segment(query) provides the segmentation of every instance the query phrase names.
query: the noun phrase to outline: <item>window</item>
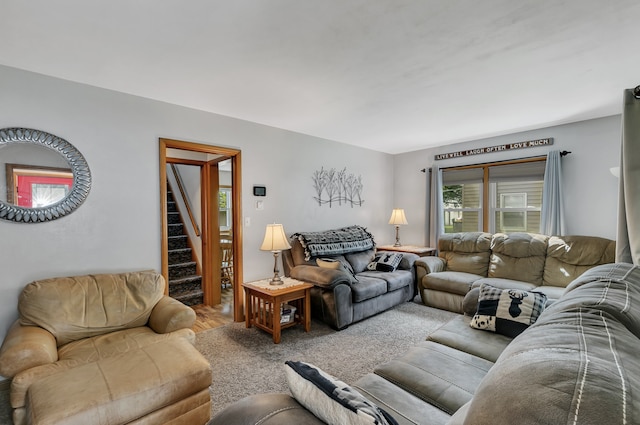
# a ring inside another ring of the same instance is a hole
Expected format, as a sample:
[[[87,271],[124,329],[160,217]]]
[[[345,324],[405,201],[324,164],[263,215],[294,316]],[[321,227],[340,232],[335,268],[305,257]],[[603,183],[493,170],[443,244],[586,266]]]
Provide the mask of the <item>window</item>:
[[[453,170],[443,173],[443,212],[445,233],[467,232],[482,230],[482,220],[483,216],[482,207],[482,169],[477,168],[473,169],[467,169]]]
[[[501,232],[539,232],[545,162],[543,159],[522,160],[452,168],[443,170],[443,212],[445,233],[484,231],[492,233]]]
[[[219,225],[221,230],[230,230],[232,225],[231,204],[231,187],[221,186],[219,190],[218,196],[219,214]]]
[[[500,193],[500,202],[495,209],[499,214],[498,228],[503,232],[518,231],[525,231],[527,227],[527,213],[526,209],[527,201],[527,193]]]

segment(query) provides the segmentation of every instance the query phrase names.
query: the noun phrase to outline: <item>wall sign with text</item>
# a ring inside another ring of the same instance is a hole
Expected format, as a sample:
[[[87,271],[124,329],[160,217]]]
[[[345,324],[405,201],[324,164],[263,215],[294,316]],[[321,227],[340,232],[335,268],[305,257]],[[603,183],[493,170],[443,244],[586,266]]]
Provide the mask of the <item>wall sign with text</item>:
[[[553,138],[545,138],[536,140],[517,142],[499,145],[472,149],[454,152],[440,154],[436,154],[434,158],[435,160],[439,160],[455,158],[474,155],[497,152],[508,150],[512,150],[536,147],[553,145]]]

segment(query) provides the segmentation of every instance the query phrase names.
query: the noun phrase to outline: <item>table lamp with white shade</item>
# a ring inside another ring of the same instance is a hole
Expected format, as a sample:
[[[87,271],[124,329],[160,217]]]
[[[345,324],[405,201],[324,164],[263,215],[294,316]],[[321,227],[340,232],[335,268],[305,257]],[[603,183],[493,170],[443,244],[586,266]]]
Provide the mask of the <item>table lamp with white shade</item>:
[[[399,235],[399,225],[407,225],[408,223],[406,219],[405,214],[403,209],[393,209],[389,222],[389,224],[395,225],[396,233],[396,239],[394,247],[398,247],[401,246]]]
[[[266,228],[264,239],[260,248],[261,250],[273,252],[274,258],[274,277],[268,282],[272,285],[280,285],[284,283],[279,275],[278,262],[278,257],[280,252],[285,249],[290,249],[291,247],[289,243],[282,224],[268,224]]]

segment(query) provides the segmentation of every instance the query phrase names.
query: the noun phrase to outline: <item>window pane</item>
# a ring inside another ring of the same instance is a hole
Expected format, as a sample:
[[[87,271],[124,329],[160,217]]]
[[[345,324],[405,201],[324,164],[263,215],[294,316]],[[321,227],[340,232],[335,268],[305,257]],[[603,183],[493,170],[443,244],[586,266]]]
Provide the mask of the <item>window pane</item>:
[[[474,232],[481,231],[482,227],[480,221],[481,214],[477,211],[465,211],[462,215],[462,222],[460,226],[462,232]]]
[[[471,184],[464,184],[462,191],[462,208],[481,208],[482,186],[480,183],[473,183]]]
[[[540,211],[508,211],[502,210],[495,212],[495,232],[507,233],[512,232],[525,232],[538,233],[540,225]]]
[[[500,208],[541,208],[542,200],[543,181],[522,181],[518,182],[500,182],[496,184],[497,201],[501,203],[495,207]]]
[[[479,208],[481,203],[481,184],[477,183],[471,183],[469,184],[443,186],[443,204],[445,209],[450,208]]]
[[[479,183],[465,183],[456,185],[443,186],[444,222],[445,233],[452,233],[472,231],[479,231],[481,228],[480,219],[481,215],[478,210],[481,208],[481,201],[482,185]]]
[[[472,232],[476,232],[481,230],[480,216],[481,218],[480,211],[452,211],[444,210],[444,223],[445,233]]]

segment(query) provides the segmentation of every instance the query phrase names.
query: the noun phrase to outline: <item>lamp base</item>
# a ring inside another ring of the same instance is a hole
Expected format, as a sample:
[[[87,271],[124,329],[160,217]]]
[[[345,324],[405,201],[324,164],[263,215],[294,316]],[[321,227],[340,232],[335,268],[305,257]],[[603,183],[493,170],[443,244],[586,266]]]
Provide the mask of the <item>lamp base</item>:
[[[272,279],[269,282],[270,285],[280,285],[284,284],[284,281],[280,278],[279,274],[278,263],[278,258],[280,251],[272,251],[274,256],[274,275]]]
[[[397,225],[395,226],[396,234],[396,238],[395,242],[393,246],[395,247],[399,247],[402,246],[400,242],[399,235],[399,225]]]
[[[284,284],[284,282],[280,277],[279,275],[275,275],[269,282],[270,285],[280,285]]]

